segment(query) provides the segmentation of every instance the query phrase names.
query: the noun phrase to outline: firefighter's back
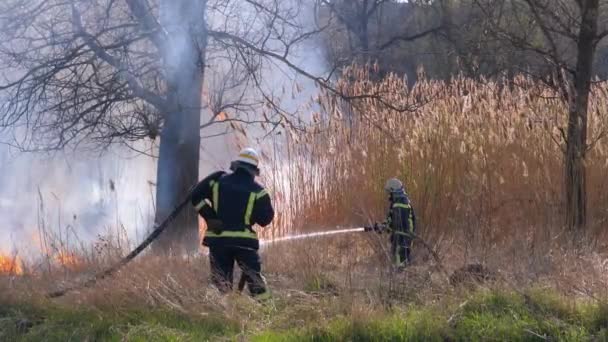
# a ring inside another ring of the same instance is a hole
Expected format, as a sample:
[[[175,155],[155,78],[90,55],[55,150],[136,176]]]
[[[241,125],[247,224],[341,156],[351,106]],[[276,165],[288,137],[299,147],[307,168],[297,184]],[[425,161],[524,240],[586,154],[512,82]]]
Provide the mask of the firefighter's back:
[[[262,186],[256,183],[252,175],[245,170],[237,169],[232,173],[221,177],[211,183],[211,199],[217,219],[221,222],[221,231],[206,231],[204,242],[207,245],[235,245],[255,249],[259,249],[259,243],[256,232],[251,227],[256,224],[263,226],[268,225],[274,217],[274,211],[268,194]]]
[[[248,205],[254,205],[255,203],[250,203],[251,197],[264,189],[249,176],[243,172],[236,172],[222,177],[219,181],[218,216],[224,225],[224,230],[238,231],[252,226],[251,221],[246,222]],[[250,216],[253,214],[253,208],[251,208]]]
[[[391,219],[392,227],[391,227],[394,231],[405,232],[414,232],[415,226],[413,209],[410,202],[409,197],[404,193],[403,193],[393,197],[393,201],[391,207]]]

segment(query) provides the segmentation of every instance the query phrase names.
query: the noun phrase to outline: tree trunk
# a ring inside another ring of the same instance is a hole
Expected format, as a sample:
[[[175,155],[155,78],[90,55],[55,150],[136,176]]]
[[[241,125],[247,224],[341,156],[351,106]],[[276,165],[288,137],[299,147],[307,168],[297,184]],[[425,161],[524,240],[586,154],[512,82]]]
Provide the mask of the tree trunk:
[[[361,52],[365,58],[369,59],[369,38],[368,21],[369,19],[366,13],[366,10],[364,10],[359,19],[359,29],[358,36],[359,36]]]
[[[156,213],[155,222],[160,222],[165,219],[198,180],[200,137],[201,98],[204,75],[206,44],[207,40],[204,15],[205,1],[190,0],[186,1],[164,0],[161,4],[161,22],[168,34],[169,41],[164,57],[164,65],[167,83],[167,98],[170,108],[169,112],[164,114],[164,124],[161,134],[157,174]],[[156,244],[157,249],[166,252],[195,252],[198,248],[198,218],[193,208],[187,207],[168,228]]]
[[[586,223],[586,174],[585,159],[587,144],[587,114],[593,67],[593,60],[596,47],[597,25],[599,10],[598,0],[582,0],[581,5],[581,25],[578,37],[577,48],[577,64],[573,87],[574,95],[571,100],[569,112],[567,144],[565,160],[566,215],[568,227],[573,230],[582,230]]]

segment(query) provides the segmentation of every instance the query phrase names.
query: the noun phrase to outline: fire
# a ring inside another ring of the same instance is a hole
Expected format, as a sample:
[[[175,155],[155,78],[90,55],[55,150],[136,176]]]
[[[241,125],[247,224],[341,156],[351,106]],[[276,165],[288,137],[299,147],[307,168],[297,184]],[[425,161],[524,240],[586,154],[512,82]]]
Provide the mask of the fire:
[[[17,257],[12,257],[5,255],[0,254],[0,274],[6,274],[23,275],[23,270],[21,260]]]
[[[78,267],[83,264],[82,263],[82,262],[75,254],[67,252],[61,251],[54,256],[55,261],[62,266],[67,267],[65,268],[73,269]]]

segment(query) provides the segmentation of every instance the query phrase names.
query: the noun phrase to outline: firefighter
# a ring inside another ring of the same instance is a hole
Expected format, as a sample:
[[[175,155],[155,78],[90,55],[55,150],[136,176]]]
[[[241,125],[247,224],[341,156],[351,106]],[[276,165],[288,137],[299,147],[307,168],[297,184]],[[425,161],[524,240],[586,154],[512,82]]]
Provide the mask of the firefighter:
[[[401,269],[411,263],[411,253],[412,243],[416,229],[416,217],[408,196],[401,181],[395,178],[387,180],[385,186],[385,190],[389,198],[390,205],[386,221],[382,223],[377,223],[372,226],[365,227],[366,231],[386,232],[390,233],[391,251],[391,257],[395,266]]]
[[[259,243],[256,232],[251,228],[256,224],[263,227],[269,225],[274,217],[274,211],[269,194],[262,186],[255,182],[255,177],[259,175],[260,171],[258,167],[259,161],[258,153],[253,148],[246,148],[241,151],[230,167],[231,173],[221,171],[211,174],[198,184],[193,191],[192,204],[207,223],[207,230],[204,237],[203,245],[209,248],[211,275],[212,282],[221,292],[225,293],[232,290],[233,282],[233,272],[235,261],[241,269],[251,295],[258,298],[268,297],[265,281],[261,273],[261,261],[258,253]]]

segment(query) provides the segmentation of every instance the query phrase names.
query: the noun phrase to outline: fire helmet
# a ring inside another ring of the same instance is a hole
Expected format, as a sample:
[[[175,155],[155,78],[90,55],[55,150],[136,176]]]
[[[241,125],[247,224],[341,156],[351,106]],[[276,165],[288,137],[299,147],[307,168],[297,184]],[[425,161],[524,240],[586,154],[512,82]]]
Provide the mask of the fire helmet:
[[[403,191],[404,189],[403,183],[398,179],[396,178],[390,178],[386,183],[384,188],[387,193],[393,193]]]
[[[244,163],[249,164],[255,167],[258,167],[259,161],[259,157],[258,153],[255,149],[251,148],[246,148],[242,150],[241,151],[235,161],[238,161]]]
[[[255,149],[251,148],[244,148],[239,154],[236,159],[232,162],[231,166],[231,170],[235,170],[238,168],[242,168],[247,170],[251,172],[255,175],[259,175],[259,154]]]

